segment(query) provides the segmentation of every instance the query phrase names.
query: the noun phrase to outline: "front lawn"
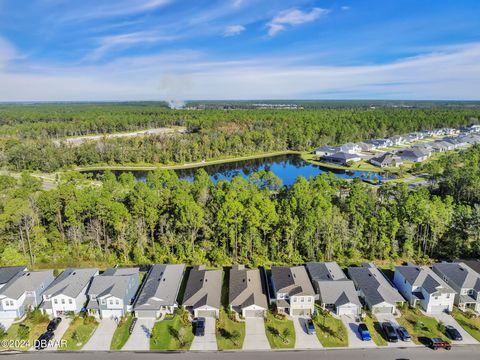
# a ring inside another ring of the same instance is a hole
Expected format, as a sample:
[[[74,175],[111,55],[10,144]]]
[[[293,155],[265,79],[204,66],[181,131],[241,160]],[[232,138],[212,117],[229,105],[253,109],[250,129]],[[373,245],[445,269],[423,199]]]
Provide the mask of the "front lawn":
[[[323,347],[348,347],[348,336],[347,331],[342,321],[332,316],[329,312],[319,308],[317,308],[316,316],[313,319],[314,323],[316,327],[316,334],[319,340]]]
[[[472,314],[462,312],[456,308],[453,309],[452,315],[462,328],[478,341],[480,341],[480,318]]]
[[[41,334],[45,332],[49,321],[48,316],[43,314],[38,309],[28,313],[26,319],[20,323],[16,324],[12,324],[2,339],[2,346],[0,346],[0,350],[17,350],[26,351],[30,349]]]
[[[387,341],[383,338],[382,333],[381,327],[379,323],[372,315],[367,313],[367,314],[364,319],[364,322],[367,326],[372,339],[377,346],[387,346]]]
[[[127,316],[122,318],[116,329],[112,338],[111,346],[111,350],[121,350],[127,341],[130,335],[129,333],[129,329],[133,321],[133,316],[131,313]]]
[[[188,320],[188,316],[183,313],[184,309],[179,309],[174,317],[157,322],[153,328],[150,341],[150,350],[187,350],[189,349],[194,338],[192,323]]]
[[[92,335],[95,331],[98,325],[97,321],[94,317],[90,316],[76,316],[72,321],[69,327],[66,331],[62,339],[66,341],[66,344],[58,348],[60,350],[81,350],[83,346],[87,343]],[[101,336],[100,334],[97,336]]]
[[[275,315],[270,312],[267,312],[267,316],[265,320],[266,334],[269,342],[272,349],[277,348],[293,348],[295,345],[295,333],[293,321],[289,320],[286,316],[282,315]]]
[[[220,311],[220,315],[219,319],[216,324],[216,332],[217,342],[219,350],[223,350],[240,349],[242,348],[245,336],[245,323],[232,320],[233,315],[229,316],[229,314],[222,308]]]
[[[436,319],[423,315],[419,309],[415,308],[414,309],[406,307],[401,309],[402,315],[397,321],[401,325],[409,332],[411,336],[413,341],[417,344],[426,344],[426,338],[439,338],[446,339],[445,335],[442,333],[440,325]]]

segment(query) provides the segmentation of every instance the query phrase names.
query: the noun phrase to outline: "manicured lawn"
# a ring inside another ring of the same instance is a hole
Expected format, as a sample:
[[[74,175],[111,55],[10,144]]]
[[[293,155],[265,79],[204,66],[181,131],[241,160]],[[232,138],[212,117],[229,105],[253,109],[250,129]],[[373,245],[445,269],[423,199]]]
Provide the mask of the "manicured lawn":
[[[403,309],[401,309],[402,315],[397,321],[401,325],[409,332],[411,336],[413,341],[417,344],[425,344],[426,338],[431,338],[436,337],[441,338],[446,340],[446,338],[439,328],[439,324],[437,320],[431,317],[426,316],[421,313],[419,309],[413,309],[406,307]]]
[[[59,350],[80,350],[88,341],[98,326],[98,322],[94,318],[89,316],[85,317],[78,316],[73,319],[69,327],[63,336],[62,340],[66,340],[66,345],[59,347]]]
[[[480,318],[476,317],[471,317],[473,318],[468,317],[468,315],[462,312],[456,308],[453,309],[452,315],[455,319],[462,327],[466,331],[473,337],[478,341],[480,341]]]
[[[293,348],[295,345],[295,333],[293,321],[278,315],[274,315],[268,311],[265,322],[266,332],[267,337],[270,344],[271,348]]]
[[[155,324],[152,331],[152,335],[150,341],[150,350],[188,350],[190,347],[194,337],[192,323],[187,320],[182,320],[181,315],[176,315],[170,320],[163,320],[156,323]]]
[[[369,314],[368,313],[364,320],[364,322],[367,326],[373,341],[374,341],[377,346],[387,346],[387,341],[383,338],[382,333],[381,327],[378,321]]]
[[[334,317],[327,311],[322,310],[317,308],[317,314],[314,319],[314,323],[316,327],[316,334],[323,347],[348,347],[348,336],[347,331],[342,321]]]
[[[220,312],[220,317],[216,324],[216,334],[218,347],[220,350],[241,349],[243,345],[243,343],[245,336],[245,323],[232,320],[224,309],[222,308]]]
[[[122,319],[114,333],[111,344],[111,350],[119,350],[124,346],[128,339],[130,335],[129,332],[130,324],[131,326],[133,320],[133,316],[134,315],[130,314],[126,317],[122,318]]]
[[[47,317],[40,315],[33,318],[27,318],[22,323],[11,325],[4,337],[1,339],[8,345],[14,345],[12,346],[0,346],[0,350],[11,349],[26,351],[32,347],[40,335],[45,332],[49,321]],[[14,343],[9,343],[10,340]]]

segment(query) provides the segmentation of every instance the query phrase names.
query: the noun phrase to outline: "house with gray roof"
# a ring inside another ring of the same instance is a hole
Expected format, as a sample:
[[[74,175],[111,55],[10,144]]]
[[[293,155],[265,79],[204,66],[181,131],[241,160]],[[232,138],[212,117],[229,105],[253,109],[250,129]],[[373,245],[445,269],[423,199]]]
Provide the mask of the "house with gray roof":
[[[366,263],[359,267],[350,267],[347,271],[350,278],[354,282],[357,293],[371,311],[376,314],[392,314],[396,313],[397,305],[405,302],[405,301],[398,291],[379,269],[373,263]]]
[[[382,167],[380,168],[391,167],[398,167],[403,164],[403,163],[402,159],[398,156],[394,154],[387,152],[373,157],[369,159],[369,163],[370,163],[375,166]]]
[[[194,317],[211,317],[218,318],[220,309],[223,270],[207,270],[203,264],[192,268],[189,274],[182,305],[194,315]]]
[[[357,144],[353,143],[348,143],[341,145],[339,150],[340,152],[344,152],[350,154],[356,154],[356,153],[361,151],[361,147]]]
[[[97,268],[67,268],[47,287],[42,296],[43,300],[41,307],[46,313],[55,317],[71,312],[76,313],[80,312],[87,302],[87,290],[94,276],[98,275],[99,272]]]
[[[425,161],[430,155],[430,153],[425,150],[418,148],[410,148],[412,149],[408,149],[400,150],[396,153],[402,160],[416,162],[414,163]]]
[[[178,307],[178,302],[177,302],[179,290],[181,286],[185,270],[185,264],[156,264],[151,266],[143,282],[133,308],[136,318],[149,318],[154,319],[158,318],[163,314],[173,314]]]
[[[433,271],[456,292],[454,303],[462,310],[470,309],[480,314],[480,275],[464,262],[456,262],[452,263],[442,262],[433,265]]]
[[[342,152],[338,152],[334,154],[327,156],[322,156],[321,159],[322,160],[330,163],[342,165],[344,166],[351,162],[357,162],[362,160],[362,159],[359,155]]]
[[[337,315],[360,315],[362,307],[355,288],[353,281],[349,280],[336,262],[308,262],[306,267],[316,293],[318,301],[323,308],[331,311]]]
[[[317,148],[312,152],[316,155],[321,156],[327,156],[335,154],[335,153],[339,152],[339,148],[338,147],[330,146],[322,146]]]
[[[233,265],[229,272],[229,304],[232,310],[245,317],[265,317],[268,308],[267,291],[265,277],[259,269],[248,269],[243,265]]]
[[[452,311],[455,297],[455,291],[449,286],[436,274],[428,266],[418,266],[411,264],[407,264],[406,266],[395,266],[394,283],[401,293],[408,301],[410,305],[414,307],[420,305],[426,313],[439,313]]]
[[[282,266],[273,266],[271,270],[271,282],[274,298],[270,300],[275,304],[278,312],[288,314],[292,316],[307,315],[312,315],[314,311],[315,301],[315,293],[306,270],[304,266],[296,266],[292,267]]]
[[[444,152],[449,151],[455,149],[455,145],[449,142],[441,140],[439,140],[434,142],[433,141],[432,148],[434,152]]]
[[[4,286],[14,277],[20,272],[27,271],[27,267],[25,266],[8,266],[6,267],[0,267],[0,289]]]
[[[134,298],[139,286],[139,268],[110,268],[101,274],[94,277],[87,291],[88,303],[86,307],[90,314],[102,318],[119,318],[131,311]]]
[[[20,318],[25,314],[27,310],[35,308],[41,303],[43,291],[54,281],[53,271],[49,270],[45,270],[43,271],[20,271],[7,283],[0,289],[0,319],[11,319]]]

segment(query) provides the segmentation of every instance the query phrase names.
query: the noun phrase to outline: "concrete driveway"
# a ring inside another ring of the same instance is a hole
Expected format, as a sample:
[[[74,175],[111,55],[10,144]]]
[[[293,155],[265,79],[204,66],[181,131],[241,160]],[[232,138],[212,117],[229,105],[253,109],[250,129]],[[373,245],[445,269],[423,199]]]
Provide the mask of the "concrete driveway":
[[[308,317],[300,316],[296,316],[291,318],[293,320],[295,331],[296,340],[295,343],[295,349],[318,349],[322,348],[322,346],[318,339],[317,334],[308,334],[306,330],[306,325]]]
[[[265,350],[270,349],[270,345],[266,336],[264,317],[246,317],[245,320],[245,330],[246,332],[243,347],[244,350]]]
[[[117,328],[117,323],[112,319],[101,319],[96,330],[87,343],[83,348],[83,350],[101,351],[110,350],[110,347],[114,332]]]
[[[132,333],[124,346],[121,350],[142,351],[146,351],[150,350],[150,342],[151,332],[156,321],[155,319],[138,319],[133,329]]]
[[[377,314],[375,315],[381,326],[384,322],[391,322],[395,329],[396,328],[400,326],[393,314]],[[417,346],[413,341],[405,342],[400,339],[397,343],[388,342],[388,346],[391,347],[413,347]],[[385,336],[382,332],[382,337],[386,340]]]
[[[13,319],[0,319],[0,325],[4,328],[5,332],[13,323],[15,319],[11,318]]]
[[[441,322],[445,325],[450,325],[454,327],[459,331],[463,338],[463,340],[461,341],[454,341],[450,339],[448,340],[455,344],[478,344],[478,342],[460,326],[456,320],[450,315],[446,313],[437,313],[435,314],[425,314],[428,316],[434,317],[437,321]]]
[[[72,318],[62,317],[62,320],[55,331],[54,332],[54,336],[52,340],[51,344],[55,345],[50,347],[50,346],[45,349],[44,350],[48,351],[57,350],[60,344],[60,341],[71,324]],[[45,326],[45,331],[47,331],[46,327]]]
[[[373,340],[369,341],[362,341],[362,340],[358,332],[358,325],[360,324],[355,321],[355,317],[352,315],[341,315],[340,318],[347,330],[348,338],[348,343],[350,348],[375,348],[376,346]]]
[[[216,319],[212,317],[205,317],[205,336],[195,336],[191,346],[190,350],[198,351],[209,350],[218,350],[216,339]]]

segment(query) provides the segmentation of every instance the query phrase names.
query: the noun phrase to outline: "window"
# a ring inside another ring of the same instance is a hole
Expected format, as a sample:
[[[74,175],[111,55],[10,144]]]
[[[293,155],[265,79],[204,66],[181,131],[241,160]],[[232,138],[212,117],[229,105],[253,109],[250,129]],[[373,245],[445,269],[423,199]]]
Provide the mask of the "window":
[[[118,299],[115,301],[116,305],[119,305],[119,300]]]
[[[303,297],[299,299],[302,301],[300,302],[304,302],[304,297]]]
[[[58,303],[57,299],[54,299],[54,304],[58,304]]]
[[[113,300],[110,299],[109,304],[112,305],[113,305]]]
[[[72,304],[73,303],[72,299],[69,299],[69,304]]]
[[[438,296],[435,296],[434,299],[437,300],[438,300]]]
[[[61,303],[64,304],[65,304],[65,299],[61,299]]]
[[[297,302],[297,298],[293,298],[293,302]]]
[[[450,298],[450,294],[448,293],[447,292],[446,298],[449,299]]]

